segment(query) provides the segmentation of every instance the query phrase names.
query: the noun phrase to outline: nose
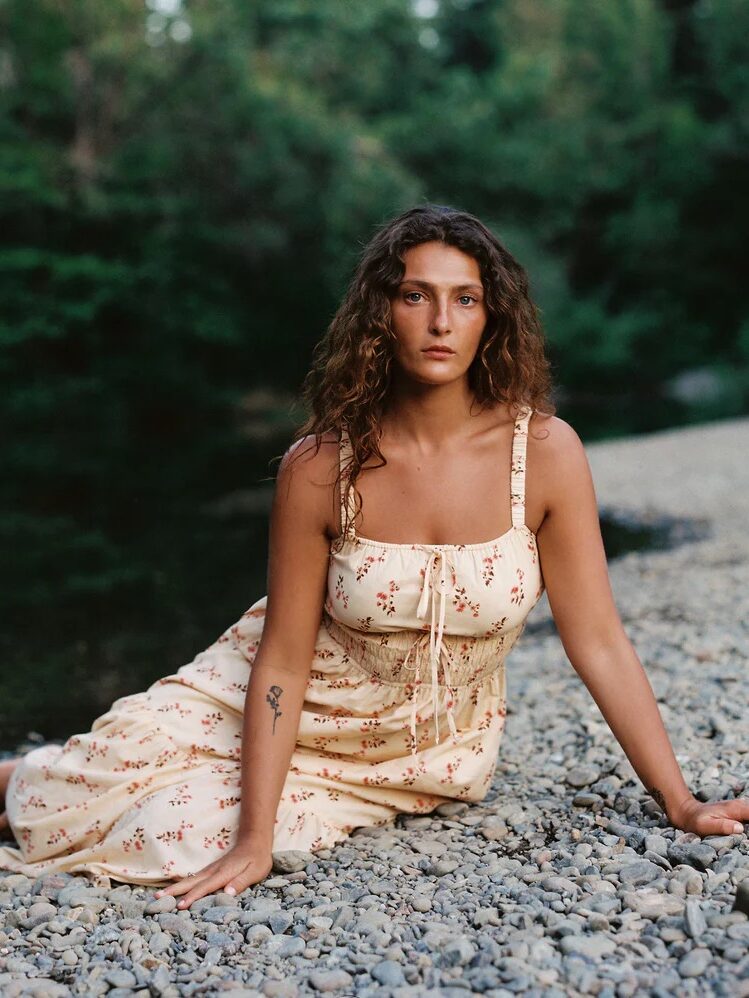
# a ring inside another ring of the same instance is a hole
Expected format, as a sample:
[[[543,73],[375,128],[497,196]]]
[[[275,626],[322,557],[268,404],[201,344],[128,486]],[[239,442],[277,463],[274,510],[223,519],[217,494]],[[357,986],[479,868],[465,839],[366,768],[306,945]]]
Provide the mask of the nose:
[[[433,332],[444,334],[450,332],[450,320],[447,300],[438,298],[435,304],[431,320],[431,328]]]

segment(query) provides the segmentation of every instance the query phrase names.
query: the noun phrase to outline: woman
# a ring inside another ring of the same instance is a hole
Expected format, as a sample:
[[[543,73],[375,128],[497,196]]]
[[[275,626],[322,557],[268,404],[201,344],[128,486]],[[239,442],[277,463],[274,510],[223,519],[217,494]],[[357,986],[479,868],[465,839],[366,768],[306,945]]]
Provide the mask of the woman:
[[[566,653],[595,700],[647,789],[674,825],[702,836],[735,832],[749,816],[749,799],[702,804],[691,795],[675,760],[649,682],[620,621],[610,589],[592,479],[582,443],[572,427],[552,414],[548,360],[524,271],[490,231],[468,213],[429,205],[410,210],[383,226],[366,248],[354,279],[321,345],[304,388],[311,416],[281,461],[271,517],[268,593],[193,662],[139,694],[122,698],[86,734],[35,749],[7,769],[7,817],[21,848],[0,850],[0,866],[34,874],[49,870],[77,870],[136,883],[174,882],[159,894],[183,895],[180,908],[213,891],[241,892],[269,874],[274,850],[297,848],[318,851],[344,838],[357,826],[384,824],[400,812],[427,813],[446,800],[481,801],[490,786],[505,721],[505,660],[545,588]]]

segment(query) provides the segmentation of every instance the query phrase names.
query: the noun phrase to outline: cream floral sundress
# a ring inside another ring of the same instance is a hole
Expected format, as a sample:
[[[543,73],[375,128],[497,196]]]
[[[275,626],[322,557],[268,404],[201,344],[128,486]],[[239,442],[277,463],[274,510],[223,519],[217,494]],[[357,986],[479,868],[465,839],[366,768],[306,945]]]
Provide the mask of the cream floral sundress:
[[[327,591],[295,749],[276,815],[273,848],[318,851],[344,839],[355,827],[387,823],[399,812],[426,813],[447,800],[479,801],[486,795],[495,769],[506,716],[505,660],[544,590],[535,536],[525,524],[525,461],[530,409],[526,408],[515,421],[511,465],[511,528],[501,536],[485,543],[442,545],[384,543],[356,535],[353,525],[331,545]],[[262,597],[196,659],[139,693],[120,698],[83,734],[70,737],[63,746],[48,744],[27,752],[11,776],[5,807],[18,847],[0,846],[0,867],[33,876],[52,871],[84,872],[102,886],[111,881],[161,885],[201,869],[234,845],[240,809],[242,714],[249,673],[261,640],[267,597]],[[344,431],[341,441],[341,503],[353,512],[353,494],[345,477],[351,445]]]

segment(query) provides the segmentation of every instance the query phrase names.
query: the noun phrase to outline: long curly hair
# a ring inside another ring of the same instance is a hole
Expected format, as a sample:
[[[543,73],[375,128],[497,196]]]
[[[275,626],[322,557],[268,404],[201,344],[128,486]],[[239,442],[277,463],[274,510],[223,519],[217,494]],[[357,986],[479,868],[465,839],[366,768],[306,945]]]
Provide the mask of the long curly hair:
[[[530,300],[527,273],[493,233],[474,215],[446,206],[428,203],[408,210],[380,226],[365,248],[345,295],[325,333],[314,349],[312,365],[302,385],[301,398],[308,415],[295,434],[295,442],[314,434],[316,451],[320,448],[323,434],[334,433],[339,441],[345,429],[351,443],[351,456],[345,469],[348,489],[355,491],[354,519],[361,509],[361,496],[354,484],[363,466],[373,456],[386,463],[380,449],[381,421],[391,382],[395,339],[390,306],[405,272],[404,253],[411,247],[430,241],[440,241],[474,257],[479,264],[488,318],[474,359],[468,371],[469,386],[480,407],[503,402],[516,411],[528,406],[549,416],[555,413],[551,367],[536,304]],[[345,503],[344,536],[349,528],[349,502]],[[335,481],[340,489],[340,472]]]

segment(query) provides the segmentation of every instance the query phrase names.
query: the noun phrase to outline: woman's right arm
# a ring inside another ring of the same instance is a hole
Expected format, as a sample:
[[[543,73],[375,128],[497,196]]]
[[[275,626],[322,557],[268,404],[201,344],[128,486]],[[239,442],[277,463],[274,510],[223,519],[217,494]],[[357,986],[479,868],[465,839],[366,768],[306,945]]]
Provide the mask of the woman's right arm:
[[[278,806],[296,743],[299,722],[319,631],[327,579],[331,523],[335,524],[339,509],[332,487],[337,468],[338,444],[329,434],[316,455],[313,448],[314,437],[305,438],[285,453],[277,477],[270,522],[267,598],[262,637],[251,669],[245,700],[242,741],[241,802],[236,843],[229,852],[192,877],[183,879],[157,894],[186,895],[179,904],[182,908],[208,893],[232,887],[237,894],[265,877],[271,869],[274,825]]]

